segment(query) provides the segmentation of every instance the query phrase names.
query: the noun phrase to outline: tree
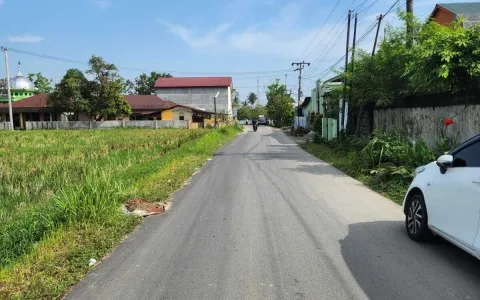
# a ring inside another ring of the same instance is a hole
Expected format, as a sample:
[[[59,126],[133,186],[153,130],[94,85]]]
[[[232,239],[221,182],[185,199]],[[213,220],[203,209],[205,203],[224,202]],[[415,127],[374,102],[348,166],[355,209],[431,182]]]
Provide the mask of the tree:
[[[167,73],[163,73],[151,72],[149,76],[145,73],[140,74],[140,76],[135,79],[135,90],[136,94],[145,95],[151,95],[155,94],[155,89],[154,87],[156,82],[158,78],[169,78],[173,77],[171,74]]]
[[[232,92],[233,104],[238,106],[240,103],[239,97],[239,93],[236,89],[232,89]]]
[[[37,74],[30,73],[27,77],[34,85],[36,89],[35,92],[36,94],[43,93],[49,93],[53,91],[52,83],[53,81],[43,76],[42,73],[35,73]]]
[[[87,87],[88,81],[80,70],[76,69],[69,69],[58,85],[57,84],[53,92],[48,95],[47,101],[49,105],[59,112],[70,112],[74,113],[74,119],[78,119],[78,114],[88,111],[88,97],[90,97]]]
[[[286,126],[292,124],[295,113],[295,109],[293,105],[294,101],[287,93],[286,86],[283,84],[279,84],[280,80],[276,78],[276,82],[268,86],[266,94],[267,99],[267,103],[266,108],[268,117],[273,120],[275,125],[281,127]]]
[[[253,106],[257,102],[258,98],[256,94],[252,92],[250,92],[247,97],[247,100],[249,104]]]
[[[126,94],[130,95],[135,94],[135,83],[128,79],[129,80],[124,81],[123,85],[124,87],[123,93]]]
[[[240,120],[248,119],[251,120],[261,115],[267,115],[268,112],[265,106],[260,104],[258,104],[254,107],[252,107],[247,105],[239,107],[237,113],[237,118]]]
[[[124,89],[124,80],[118,73],[118,69],[114,64],[110,64],[104,61],[103,58],[97,56],[93,56],[89,61],[90,68],[86,73],[94,76],[93,80],[87,82],[88,100],[88,105],[86,113],[91,117],[95,117],[99,120],[105,118],[111,119],[121,116],[127,116],[131,114],[131,109],[129,105],[125,100],[123,95]]]
[[[450,26],[443,26],[435,22],[428,22],[423,25],[417,36],[417,43],[411,48],[411,59],[407,65],[405,74],[410,82],[410,86],[412,90],[426,93],[446,91],[452,92],[465,91],[478,91],[480,84],[480,67],[478,63],[480,60],[480,25],[475,25],[467,29],[463,25],[463,20],[454,21]]]

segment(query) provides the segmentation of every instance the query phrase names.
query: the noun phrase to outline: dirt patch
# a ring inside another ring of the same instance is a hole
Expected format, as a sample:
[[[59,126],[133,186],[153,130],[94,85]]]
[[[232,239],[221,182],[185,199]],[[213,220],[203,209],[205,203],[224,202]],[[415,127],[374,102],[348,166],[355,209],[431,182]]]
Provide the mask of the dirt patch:
[[[139,198],[132,198],[124,203],[126,209],[130,212],[138,215],[145,216],[155,215],[164,213],[166,209],[166,204],[159,203],[157,202],[155,203],[149,202],[143,199]]]

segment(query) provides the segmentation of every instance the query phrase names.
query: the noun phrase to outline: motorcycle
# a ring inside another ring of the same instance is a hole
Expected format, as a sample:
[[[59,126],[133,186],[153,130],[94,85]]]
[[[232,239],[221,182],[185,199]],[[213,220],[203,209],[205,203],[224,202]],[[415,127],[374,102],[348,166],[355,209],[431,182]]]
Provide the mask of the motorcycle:
[[[254,124],[253,125],[254,132],[256,132],[258,127],[258,123]]]

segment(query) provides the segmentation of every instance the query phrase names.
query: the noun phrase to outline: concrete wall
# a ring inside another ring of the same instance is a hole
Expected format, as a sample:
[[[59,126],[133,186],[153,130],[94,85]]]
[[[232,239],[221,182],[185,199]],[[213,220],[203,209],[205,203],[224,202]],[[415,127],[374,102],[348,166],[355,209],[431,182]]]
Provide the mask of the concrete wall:
[[[403,108],[380,110],[374,111],[374,128],[378,129],[383,132],[393,131],[396,128],[405,128],[412,139],[421,139],[433,146],[440,136],[441,130],[445,128],[442,121],[448,118],[452,118],[455,123],[447,128],[446,133],[450,136],[454,137],[458,135],[458,142],[464,141],[480,133],[480,105],[472,105],[468,106],[462,105],[455,106],[451,106],[432,108]]]
[[[10,123],[8,122],[0,122],[0,130],[8,130],[10,127]]]
[[[101,129],[124,128],[147,128],[151,129],[170,128],[189,128],[189,121],[181,121],[177,120],[171,121],[163,121],[158,120],[154,121],[86,121],[52,122],[26,122],[26,129],[29,130],[54,129]]]
[[[156,92],[159,97],[165,100],[174,102],[178,104],[199,108],[210,112],[214,112],[214,97],[218,91],[219,95],[217,99],[217,113],[226,113],[230,115],[232,114],[232,104],[230,87],[219,87],[215,88],[157,88]]]

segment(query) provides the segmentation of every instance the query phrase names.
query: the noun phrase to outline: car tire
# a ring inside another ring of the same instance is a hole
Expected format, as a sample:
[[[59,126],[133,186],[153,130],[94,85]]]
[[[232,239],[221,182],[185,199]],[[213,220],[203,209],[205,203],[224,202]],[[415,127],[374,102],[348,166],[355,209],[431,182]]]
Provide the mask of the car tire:
[[[431,241],[433,237],[432,233],[428,227],[428,216],[424,199],[423,195],[420,193],[415,193],[409,197],[407,204],[405,222],[407,233],[410,239],[418,242],[423,241]]]

